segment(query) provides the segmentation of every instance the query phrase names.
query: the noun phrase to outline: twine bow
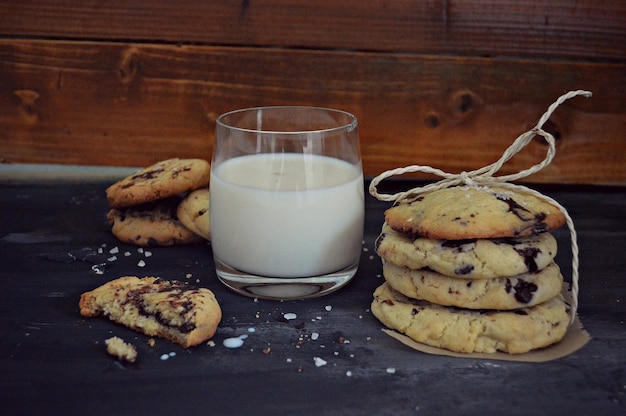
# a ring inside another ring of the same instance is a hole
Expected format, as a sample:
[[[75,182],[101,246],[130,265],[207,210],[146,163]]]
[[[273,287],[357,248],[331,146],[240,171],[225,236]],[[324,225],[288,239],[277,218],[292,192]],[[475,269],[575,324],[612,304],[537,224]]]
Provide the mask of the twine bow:
[[[559,97],[547,110],[541,117],[535,127],[519,136],[505,151],[497,161],[484,167],[468,172],[464,171],[458,174],[452,174],[433,167],[420,165],[412,165],[383,172],[372,180],[369,187],[369,193],[380,201],[407,202],[412,202],[421,194],[441,189],[460,185],[471,186],[497,186],[503,188],[517,190],[533,195],[557,207],[564,215],[570,232],[572,255],[572,281],[571,290],[572,294],[570,314],[570,323],[574,323],[578,302],[578,267],[579,263],[578,254],[577,236],[572,219],[566,209],[555,200],[536,191],[522,185],[510,183],[510,182],[524,178],[541,170],[552,162],[556,152],[555,137],[542,128],[553,113],[564,101],[579,95],[590,97],[593,93],[582,90],[576,90],[567,93]],[[495,176],[505,163],[530,143],[535,136],[542,136],[548,145],[547,152],[543,161],[517,173],[507,175]],[[389,177],[414,172],[421,172],[433,174],[444,178],[434,183],[393,194],[382,194],[378,192],[377,187],[380,182]]]

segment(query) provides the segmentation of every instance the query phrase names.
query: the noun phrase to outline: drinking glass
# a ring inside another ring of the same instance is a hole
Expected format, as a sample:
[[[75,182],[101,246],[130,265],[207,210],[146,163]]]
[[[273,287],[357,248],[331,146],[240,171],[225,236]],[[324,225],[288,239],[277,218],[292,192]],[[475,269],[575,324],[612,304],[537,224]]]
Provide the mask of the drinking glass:
[[[296,106],[245,108],[226,113],[217,118],[210,181],[210,205],[211,243],[217,276],[227,287],[247,296],[272,299],[299,299],[320,296],[333,292],[348,283],[356,273],[362,248],[364,220],[364,191],[362,166],[356,116],[343,111],[325,108]]]

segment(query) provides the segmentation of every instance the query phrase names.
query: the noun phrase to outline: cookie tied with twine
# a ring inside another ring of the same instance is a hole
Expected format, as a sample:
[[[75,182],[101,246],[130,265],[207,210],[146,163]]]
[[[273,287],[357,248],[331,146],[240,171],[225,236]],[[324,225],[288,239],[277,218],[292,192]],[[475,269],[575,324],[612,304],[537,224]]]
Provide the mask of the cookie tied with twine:
[[[578,267],[579,263],[578,254],[577,236],[572,218],[564,207],[553,199],[523,185],[515,184],[510,182],[527,177],[541,170],[551,163],[556,153],[556,146],[554,136],[542,128],[556,109],[567,100],[580,95],[590,97],[593,93],[582,90],[576,90],[567,93],[559,97],[547,110],[541,117],[535,127],[519,136],[505,151],[498,161],[491,164],[469,172],[464,171],[458,174],[448,173],[430,166],[414,165],[385,171],[372,180],[369,187],[369,191],[372,196],[382,201],[392,202],[396,204],[413,202],[423,194],[446,188],[458,186],[481,187],[496,187],[521,192],[532,195],[556,207],[565,217],[571,239],[572,262],[571,305],[570,313],[571,317],[570,324],[575,321],[578,302]],[[543,161],[517,173],[506,175],[496,175],[503,165],[530,143],[535,136],[541,136],[548,144],[546,156]],[[416,172],[428,173],[444,178],[440,181],[394,194],[383,194],[378,192],[377,186],[385,179],[393,176]]]

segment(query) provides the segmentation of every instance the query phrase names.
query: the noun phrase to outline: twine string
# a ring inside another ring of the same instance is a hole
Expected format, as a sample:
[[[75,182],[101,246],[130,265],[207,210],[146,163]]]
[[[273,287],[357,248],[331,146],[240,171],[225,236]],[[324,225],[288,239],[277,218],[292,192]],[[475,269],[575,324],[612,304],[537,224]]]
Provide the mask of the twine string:
[[[510,182],[527,177],[543,169],[551,163],[556,153],[556,146],[554,136],[542,128],[556,109],[565,101],[577,96],[591,97],[592,93],[584,90],[575,90],[562,95],[553,103],[549,107],[532,129],[522,134],[508,147],[497,161],[491,164],[475,170],[452,174],[430,166],[420,165],[414,165],[388,170],[373,178],[369,187],[369,193],[378,200],[397,203],[402,202],[411,203],[421,194],[441,189],[460,185],[471,186],[498,186],[505,189],[521,191],[539,198],[555,206],[564,214],[570,234],[572,257],[572,273],[570,319],[570,324],[574,322],[578,305],[579,279],[578,265],[579,267],[577,236],[572,218],[564,207],[553,199],[525,186]],[[542,161],[528,168],[512,174],[496,176],[505,163],[522,150],[537,136],[541,136],[548,145],[545,157]],[[405,191],[392,194],[379,193],[377,187],[384,180],[390,177],[417,172],[432,174],[444,178],[436,182]]]

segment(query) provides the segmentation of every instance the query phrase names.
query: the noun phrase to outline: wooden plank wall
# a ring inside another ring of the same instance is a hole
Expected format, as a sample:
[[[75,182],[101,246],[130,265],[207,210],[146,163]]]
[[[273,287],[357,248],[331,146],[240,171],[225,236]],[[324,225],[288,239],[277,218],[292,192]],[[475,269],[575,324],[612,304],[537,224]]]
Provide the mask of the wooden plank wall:
[[[626,1],[558,0],[424,0],[315,0],[217,0],[112,0],[8,0],[0,3],[0,161],[4,163],[50,163],[113,166],[142,166],[173,156],[210,158],[215,118],[224,111],[251,106],[291,104],[325,106],[347,110],[358,116],[365,172],[369,177],[391,168],[413,164],[430,165],[451,172],[475,169],[495,161],[517,136],[531,128],[553,100],[569,90],[586,89],[593,92],[593,98],[575,98],[558,109],[547,126],[557,139],[557,156],[550,166],[529,178],[528,182],[626,185],[626,102]],[[542,160],[547,146],[537,139],[507,164],[502,173],[516,172]]]

